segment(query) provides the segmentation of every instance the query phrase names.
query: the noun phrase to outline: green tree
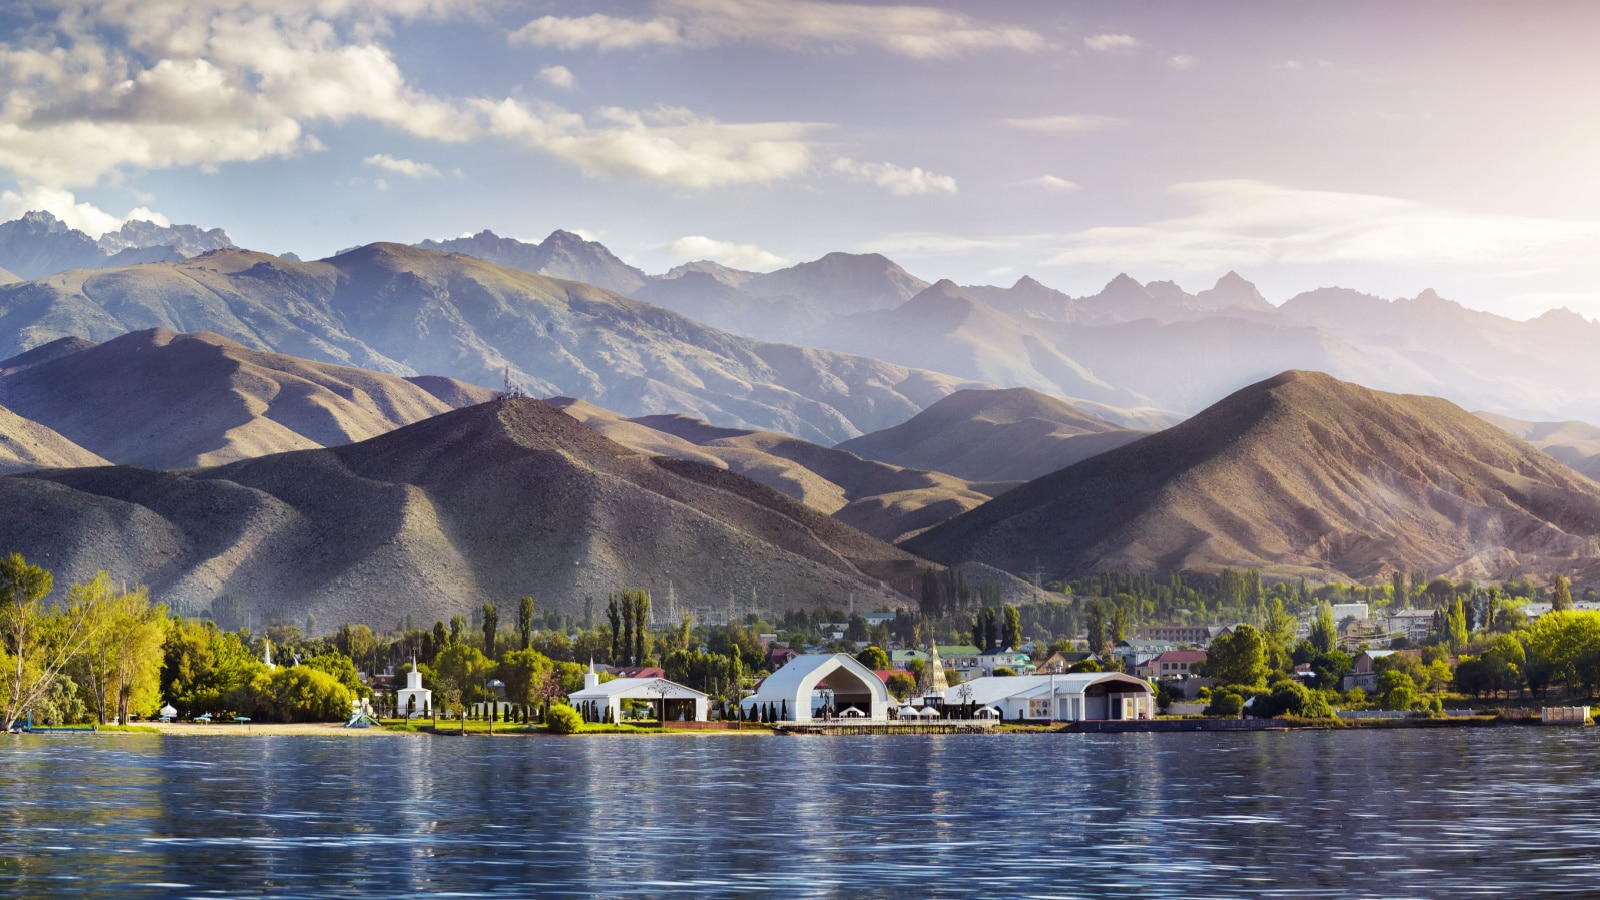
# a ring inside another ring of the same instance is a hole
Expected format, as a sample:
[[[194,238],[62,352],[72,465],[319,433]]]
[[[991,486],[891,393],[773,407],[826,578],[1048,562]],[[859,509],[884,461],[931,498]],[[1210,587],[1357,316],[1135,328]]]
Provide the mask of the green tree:
[[[75,586],[69,590],[69,601],[64,611],[52,611],[42,604],[53,588],[53,574],[41,567],[27,563],[22,555],[14,553],[0,561],[0,665],[4,665],[3,706],[0,710],[0,731],[9,731],[20,717],[49,694],[58,678],[100,627],[97,598]]]
[[[488,699],[485,683],[493,673],[495,664],[477,649],[466,643],[455,643],[437,656],[433,668],[434,679],[452,684],[461,692],[461,701],[468,704]]]
[[[520,638],[520,650],[528,650],[531,646],[534,611],[534,599],[530,596],[525,596],[520,599],[518,614],[517,627]]]
[[[1383,709],[1395,711],[1410,711],[1420,700],[1414,680],[1403,672],[1391,669],[1378,674],[1376,685],[1377,702]]]
[[[100,724],[112,719],[125,725],[132,713],[148,716],[160,707],[162,652],[169,624],[165,606],[152,606],[146,588],[120,592],[112,587],[108,574],[101,572],[87,584],[75,586],[69,597],[69,604],[92,607],[98,623],[71,667],[85,689]]]
[[[1008,649],[1017,650],[1021,648],[1023,641],[1021,622],[1018,609],[1011,605],[1006,605],[1003,610],[1004,615],[1002,644]]]
[[[252,680],[247,689],[236,693],[229,698],[239,710],[258,720],[292,723],[296,722],[343,721],[350,715],[354,698],[351,692],[333,676],[317,668],[301,665],[260,672]]]
[[[1311,645],[1320,653],[1326,654],[1337,648],[1338,642],[1338,634],[1336,624],[1333,620],[1332,609],[1328,603],[1322,603],[1318,605],[1310,629],[1308,639]]]
[[[877,671],[890,669],[890,661],[888,655],[880,646],[867,646],[857,656],[857,660],[870,669]]]
[[[1206,661],[1206,671],[1220,685],[1241,685],[1251,687],[1258,687],[1264,684],[1268,669],[1266,661],[1266,641],[1258,630],[1247,624],[1241,624],[1230,634],[1219,635],[1211,644]]]
[[[507,700],[526,706],[537,705],[544,697],[543,684],[552,677],[554,666],[549,658],[532,649],[510,651],[503,656],[496,670],[497,676],[506,686]]]
[[[449,627],[449,644],[456,644],[462,641],[463,636],[466,631],[466,624],[462,617],[458,614],[451,616]]]
[[[904,701],[916,690],[916,681],[907,673],[896,673],[888,678],[886,686],[890,694],[898,701]]]
[[[1551,601],[1552,611],[1568,611],[1573,609],[1573,600],[1567,578],[1562,574],[1556,574],[1552,588]]]
[[[264,666],[252,653],[238,634],[221,630],[212,622],[175,618],[169,627],[162,657],[161,688],[165,698],[184,716],[220,710],[225,696],[246,686]]]
[[[484,653],[490,659],[496,658],[496,641],[498,634],[498,612],[496,606],[491,603],[484,603],[481,609],[481,613]]]

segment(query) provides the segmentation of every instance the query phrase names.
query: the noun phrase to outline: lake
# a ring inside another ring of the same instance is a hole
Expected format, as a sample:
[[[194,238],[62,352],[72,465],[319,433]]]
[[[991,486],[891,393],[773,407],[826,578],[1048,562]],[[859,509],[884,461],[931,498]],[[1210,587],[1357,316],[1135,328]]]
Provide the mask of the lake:
[[[660,896],[713,895],[969,897],[1143,896],[1415,897],[1600,892],[1599,729],[1504,728],[1138,735],[903,736],[858,738],[709,736],[550,738],[33,736],[0,736],[0,894],[8,896]]]

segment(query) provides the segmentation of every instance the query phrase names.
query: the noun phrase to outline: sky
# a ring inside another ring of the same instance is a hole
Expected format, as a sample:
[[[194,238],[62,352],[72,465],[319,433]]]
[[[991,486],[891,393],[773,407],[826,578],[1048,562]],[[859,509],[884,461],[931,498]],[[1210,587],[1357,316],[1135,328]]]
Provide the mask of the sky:
[[[1317,286],[1342,285],[1393,299],[1431,289],[1467,305],[1524,319],[1558,305],[1600,317],[1600,3],[1584,2],[1006,2],[898,5],[790,0],[642,0],[575,3],[490,0],[13,0],[0,9],[0,220],[43,207],[95,235],[130,217],[225,228],[239,245],[315,258],[370,241],[453,237],[482,229],[533,241],[560,227],[598,240],[651,274],[696,257],[763,271],[837,251],[883,252],[926,280],[1008,284],[1025,274],[1075,295],[1094,293],[1119,272],[1200,290],[1234,269],[1276,302]]]

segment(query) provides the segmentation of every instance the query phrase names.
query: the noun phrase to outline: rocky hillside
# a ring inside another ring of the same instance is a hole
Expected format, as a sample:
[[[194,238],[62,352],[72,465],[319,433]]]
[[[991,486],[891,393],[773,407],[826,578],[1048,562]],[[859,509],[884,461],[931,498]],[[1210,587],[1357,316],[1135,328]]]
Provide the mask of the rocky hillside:
[[[640,456],[540,401],[515,399],[456,410],[347,447],[283,453],[184,473],[117,467],[26,473],[0,478],[0,543],[52,568],[60,582],[84,578],[103,568],[117,580],[144,583],[183,614],[252,613],[256,620],[370,621],[386,628],[410,615],[420,622],[440,619],[485,602],[505,603],[531,593],[546,605],[581,615],[586,597],[602,605],[608,592],[632,586],[664,592],[670,579],[683,606],[723,605],[733,596],[766,610],[844,604],[852,593],[864,608],[905,605],[921,561],[747,478],[700,463]]]
[[[0,403],[116,463],[154,468],[181,468],[212,465],[283,451],[342,445],[369,438],[456,407],[407,379],[357,368],[333,365],[252,349],[211,333],[179,334],[160,328],[130,333],[98,345],[67,338],[0,364]]]
[[[977,506],[1015,484],[974,483],[938,472],[921,471],[864,459],[852,454],[772,432],[722,428],[678,414],[628,418],[572,398],[554,398],[549,402],[612,440],[645,454],[697,461],[743,475],[887,542],[904,539]]]
[[[1473,578],[1504,578],[1524,571],[1549,574],[1600,554],[1600,487],[1549,456],[1443,399],[1372,391],[1319,373],[1287,372],[1237,392],[1179,425],[1035,480],[906,543],[907,548],[941,562],[981,561],[1015,573],[1038,562],[1060,576],[1112,570],[1160,571],[1254,565],[1278,574],[1376,578],[1395,568]]]
[[[0,406],[0,474],[33,469],[106,465],[107,461],[48,428]]]

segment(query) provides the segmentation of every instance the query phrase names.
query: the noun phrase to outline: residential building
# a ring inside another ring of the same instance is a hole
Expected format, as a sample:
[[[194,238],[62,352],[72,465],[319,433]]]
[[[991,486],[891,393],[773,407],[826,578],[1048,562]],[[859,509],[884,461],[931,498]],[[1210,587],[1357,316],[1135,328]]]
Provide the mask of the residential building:
[[[1375,668],[1376,662],[1397,652],[1392,650],[1366,650],[1356,656],[1350,673],[1343,677],[1342,689],[1346,692],[1358,686],[1370,693],[1375,690],[1377,674]]]
[[[1191,673],[1191,669],[1205,662],[1208,653],[1200,650],[1173,650],[1161,653],[1135,668],[1133,673],[1141,677],[1161,680],[1188,677]]]
[[[1052,654],[1039,665],[1036,670],[1036,674],[1065,674],[1073,667],[1087,660],[1097,659],[1094,654],[1087,651],[1059,651]]]
[[[1138,639],[1182,644],[1207,645],[1212,637],[1212,628],[1204,625],[1192,625],[1177,623],[1169,623],[1161,625],[1142,626],[1135,635]]]

